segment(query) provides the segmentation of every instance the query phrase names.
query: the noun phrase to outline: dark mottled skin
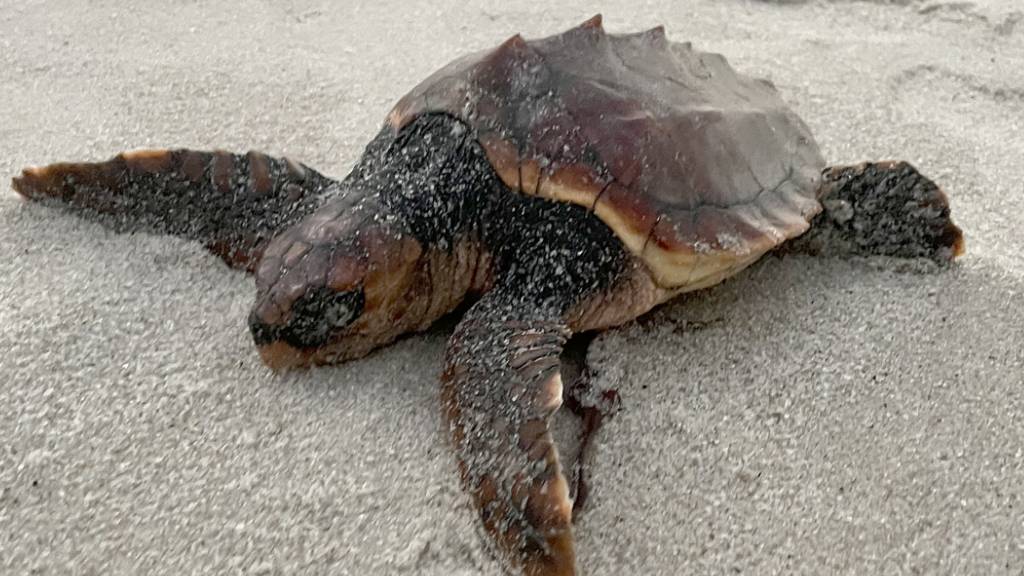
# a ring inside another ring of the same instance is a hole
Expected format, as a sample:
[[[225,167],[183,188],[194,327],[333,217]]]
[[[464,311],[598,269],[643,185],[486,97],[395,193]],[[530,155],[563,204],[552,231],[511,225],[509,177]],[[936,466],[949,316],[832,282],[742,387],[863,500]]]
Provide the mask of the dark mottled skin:
[[[293,161],[273,158],[257,152],[240,155],[221,151],[206,152],[181,150],[156,150],[122,154],[102,163],[66,163],[47,166],[47,178],[36,178],[29,171],[14,180],[13,187],[28,198],[71,209],[87,217],[99,220],[120,232],[143,231],[175,235],[201,242],[232,266],[252,269],[265,245],[279,230],[313,212],[320,204],[332,181],[312,169]]]
[[[351,188],[379,191],[382,205],[401,222],[404,227],[424,245],[452,246],[454,237],[476,231],[493,257],[498,285],[530,285],[542,304],[563,313],[584,295],[609,286],[617,273],[621,272],[627,256],[613,232],[585,209],[565,203],[556,203],[512,193],[495,174],[477,139],[464,123],[444,114],[431,114],[420,117],[394,137],[386,127],[370,145],[362,160],[344,184]],[[559,274],[548,273],[559,266]]]
[[[882,255],[903,258],[927,258],[940,263],[947,263],[964,249],[961,230],[950,220],[950,210],[946,196],[936,184],[905,162],[882,162],[831,168],[824,172],[821,201],[825,209],[813,220],[809,232],[784,247],[789,251],[802,251],[815,254],[846,255]]]

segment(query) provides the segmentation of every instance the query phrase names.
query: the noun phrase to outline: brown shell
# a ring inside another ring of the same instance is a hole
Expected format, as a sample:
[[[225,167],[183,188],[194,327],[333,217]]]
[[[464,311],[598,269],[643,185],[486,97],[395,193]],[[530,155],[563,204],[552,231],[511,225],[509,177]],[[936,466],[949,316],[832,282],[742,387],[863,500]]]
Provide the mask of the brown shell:
[[[556,36],[528,41],[517,34],[496,48],[459,58],[425,80],[399,101],[387,119],[396,132],[422,113],[444,112],[462,119],[474,129],[496,171],[511,190],[586,206],[611,227],[631,252],[643,258],[661,285],[678,291],[708,286],[739,270],[785,240],[803,233],[820,207],[816,198],[824,163],[809,129],[784,103],[770,82],[737,74],[721,55],[694,50],[689,43],[668,42],[661,27],[634,35],[605,34],[599,16]]]

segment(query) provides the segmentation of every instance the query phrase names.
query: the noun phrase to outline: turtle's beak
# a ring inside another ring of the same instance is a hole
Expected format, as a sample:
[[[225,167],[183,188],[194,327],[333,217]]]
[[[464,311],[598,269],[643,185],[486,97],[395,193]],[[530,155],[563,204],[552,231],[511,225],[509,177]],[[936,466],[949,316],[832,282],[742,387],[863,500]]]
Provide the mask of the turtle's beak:
[[[302,368],[311,366],[313,364],[312,355],[290,346],[283,342],[276,342],[257,347],[263,363],[275,372],[284,372],[293,368]]]
[[[276,371],[347,359],[363,352],[340,342],[348,336],[346,328],[362,313],[364,305],[364,295],[361,289],[334,291],[324,287],[309,288],[305,293],[290,305],[289,312],[285,315],[268,314],[267,306],[257,306],[249,316],[249,328],[265,365]],[[276,322],[268,321],[268,316],[274,317]]]
[[[310,348],[299,347],[283,339],[278,339],[260,344],[257,339],[257,348],[263,363],[275,372],[285,372],[291,369],[302,369],[320,365],[333,364],[363,357],[382,345],[392,341],[397,334],[388,333],[378,334],[344,333],[320,347]]]

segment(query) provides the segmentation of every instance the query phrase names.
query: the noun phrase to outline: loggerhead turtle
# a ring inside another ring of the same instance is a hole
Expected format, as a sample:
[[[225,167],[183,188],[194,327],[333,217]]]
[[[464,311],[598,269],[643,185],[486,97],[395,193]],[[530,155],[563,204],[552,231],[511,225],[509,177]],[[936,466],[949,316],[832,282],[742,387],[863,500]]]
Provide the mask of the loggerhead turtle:
[[[473,302],[449,340],[441,379],[443,408],[463,480],[506,567],[531,575],[576,574],[570,495],[547,424],[562,401],[559,355],[570,334],[618,326],[683,292],[709,287],[734,274],[784,242],[803,251],[924,258],[947,263],[963,251],[961,231],[950,221],[947,199],[937,186],[903,161],[827,168],[807,127],[786,105],[770,82],[738,74],[722,56],[667,40],[662,27],[629,35],[606,34],[597,16],[561,34],[528,42],[517,34],[497,47],[457,59],[425,80],[399,101],[348,177],[338,182],[294,161],[250,153],[149,150],[121,154],[106,162],[57,164],[25,170],[12,187],[26,198],[60,205],[120,230],[176,234],[202,242],[231,266],[256,272],[257,296],[248,323],[262,359],[274,370],[355,359],[407,332],[422,330],[467,299]]]

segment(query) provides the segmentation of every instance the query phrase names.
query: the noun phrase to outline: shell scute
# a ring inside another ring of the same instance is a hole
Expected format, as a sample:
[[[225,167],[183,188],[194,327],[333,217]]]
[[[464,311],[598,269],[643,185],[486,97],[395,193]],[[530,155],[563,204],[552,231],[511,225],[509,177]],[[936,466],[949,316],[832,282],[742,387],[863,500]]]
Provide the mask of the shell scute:
[[[477,135],[499,177],[512,190],[590,208],[616,233],[630,251],[642,258],[665,287],[686,289],[752,262],[765,251],[806,230],[809,219],[820,209],[816,197],[824,162],[807,126],[785,105],[772,84],[737,73],[721,55],[698,51],[690,43],[669,41],[662,26],[629,35],[606,34],[599,16],[560,34],[530,41],[516,35],[495,48],[456,60],[417,86],[395,106],[388,121],[396,132],[417,115],[435,112],[450,114],[464,120]]]

